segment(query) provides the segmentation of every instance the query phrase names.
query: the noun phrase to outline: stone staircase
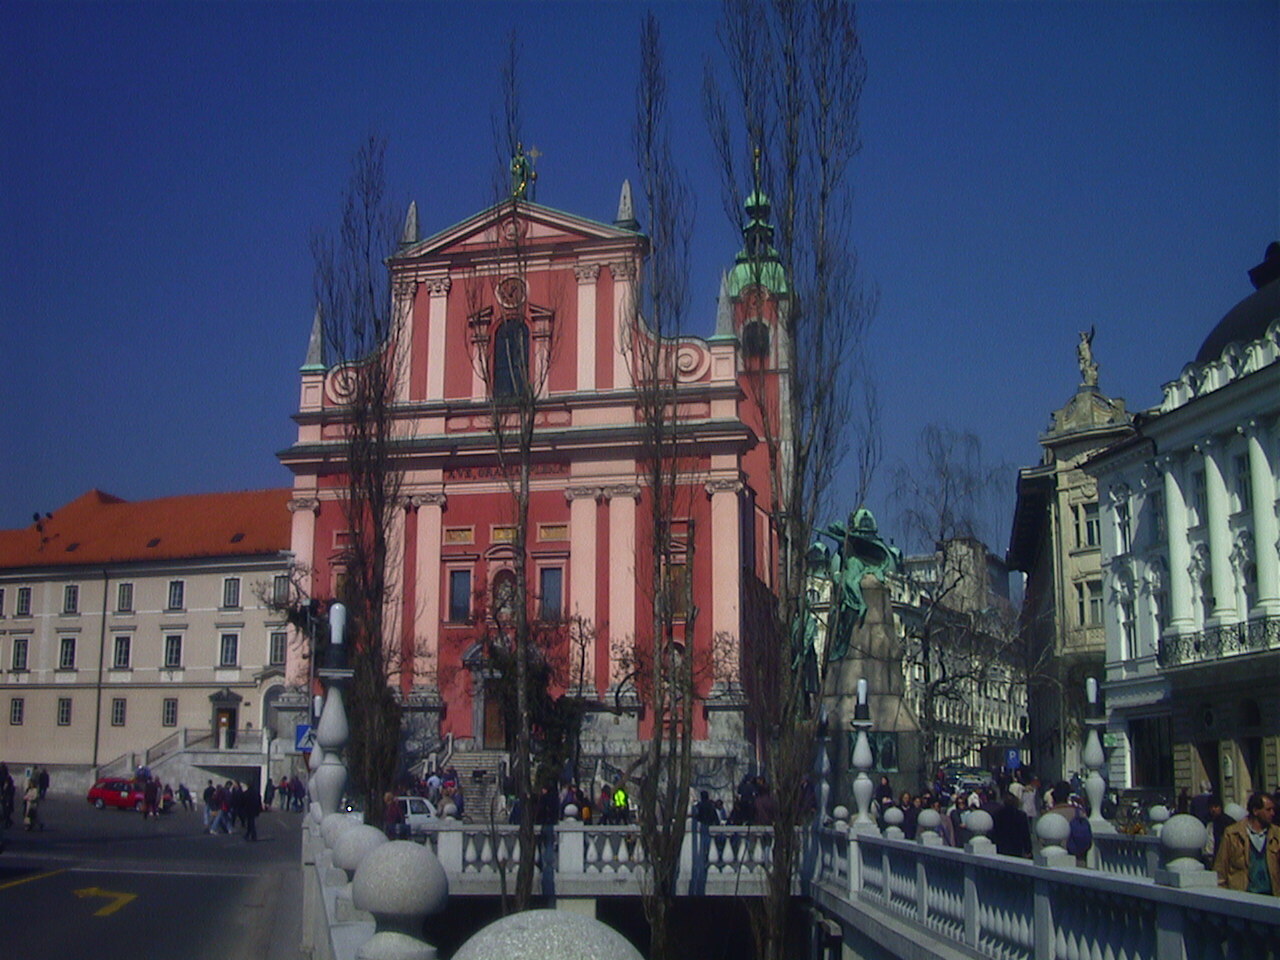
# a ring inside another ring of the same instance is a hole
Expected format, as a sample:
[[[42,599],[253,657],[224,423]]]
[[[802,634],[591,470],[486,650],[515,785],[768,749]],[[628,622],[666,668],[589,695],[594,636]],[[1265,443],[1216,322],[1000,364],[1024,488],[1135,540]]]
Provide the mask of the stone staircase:
[[[464,820],[476,823],[488,823],[490,806],[494,798],[499,798],[495,816],[499,823],[506,823],[506,813],[502,804],[501,780],[507,759],[506,752],[492,750],[456,751],[446,765],[454,766],[465,797]]]

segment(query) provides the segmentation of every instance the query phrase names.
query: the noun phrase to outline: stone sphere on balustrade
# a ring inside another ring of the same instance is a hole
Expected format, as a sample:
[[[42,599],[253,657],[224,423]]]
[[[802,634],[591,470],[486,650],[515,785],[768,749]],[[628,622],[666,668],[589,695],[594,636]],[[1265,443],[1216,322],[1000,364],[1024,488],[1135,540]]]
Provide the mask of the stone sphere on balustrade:
[[[1160,842],[1167,852],[1169,860],[1174,861],[1189,858],[1198,864],[1198,857],[1204,845],[1206,837],[1206,828],[1199,818],[1190,814],[1178,814],[1169,819],[1162,828],[1160,834]]]
[[[849,811],[847,807],[843,805],[836,805],[832,812],[832,818],[836,821],[847,821],[849,818]]]
[[[375,827],[364,824],[357,824],[354,828],[344,831],[337,839],[332,848],[332,857],[334,866],[353,874],[368,853],[389,841],[384,832]]]
[[[1154,824],[1160,824],[1164,823],[1170,819],[1170,812],[1167,806],[1163,804],[1156,804],[1151,807],[1148,812],[1148,818]]]
[[[506,916],[482,929],[465,942],[453,956],[453,960],[614,960],[643,960],[643,955],[623,936],[599,920],[579,914],[553,910],[530,910]]]
[[[1222,811],[1235,822],[1239,822],[1245,819],[1247,812],[1243,806],[1237,803],[1233,802],[1225,805]]]
[[[574,820],[578,819],[579,810],[577,806],[573,804],[569,804],[564,808],[563,815],[563,819],[570,820]]]
[[[1070,825],[1065,817],[1058,813],[1050,812],[1041,816],[1036,822],[1035,831],[1040,840],[1047,846],[1062,846],[1070,835]]]
[[[941,821],[941,817],[938,811],[929,808],[921,811],[918,816],[917,823],[919,827],[925,830],[936,830]]]
[[[325,815],[320,822],[320,832],[325,844],[329,849],[333,849],[334,845],[339,837],[348,830],[360,825],[359,821],[344,813],[331,813]]]
[[[883,818],[885,823],[891,826],[900,827],[904,819],[904,815],[902,810],[895,806],[890,806],[884,811]]]
[[[964,826],[972,833],[983,836],[989,834],[993,827],[993,819],[987,811],[979,808],[967,810],[963,817]]]
[[[375,918],[388,920],[399,926],[440,911],[446,903],[449,885],[445,872],[429,846],[407,841],[388,841],[367,852],[356,870],[352,888],[352,899],[355,907],[373,914]]]
[[[456,819],[458,815],[458,811],[456,805],[451,802],[443,804],[439,812],[440,817],[444,819]]]

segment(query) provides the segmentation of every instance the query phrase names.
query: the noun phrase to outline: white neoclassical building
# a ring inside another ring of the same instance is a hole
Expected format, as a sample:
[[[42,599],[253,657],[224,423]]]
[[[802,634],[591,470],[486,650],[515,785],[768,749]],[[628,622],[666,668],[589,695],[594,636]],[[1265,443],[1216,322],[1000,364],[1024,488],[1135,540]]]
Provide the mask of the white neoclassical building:
[[[1161,405],[1136,417],[1136,433],[1093,458],[1085,468],[1097,478],[1101,509],[1109,762],[1113,786],[1197,793],[1206,782],[1228,800],[1242,801],[1253,790],[1275,788],[1280,781],[1280,569],[1276,507],[1280,445],[1280,244],[1272,243],[1263,262],[1249,272],[1257,290],[1231,309],[1209,334],[1196,357],[1165,389]]]

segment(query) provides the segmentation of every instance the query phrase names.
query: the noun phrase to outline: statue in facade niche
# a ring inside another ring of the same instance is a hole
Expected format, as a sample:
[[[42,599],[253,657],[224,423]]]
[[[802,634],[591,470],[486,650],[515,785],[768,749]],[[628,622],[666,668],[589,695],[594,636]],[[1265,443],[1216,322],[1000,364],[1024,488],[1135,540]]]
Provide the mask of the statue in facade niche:
[[[1077,348],[1078,362],[1082,377],[1081,386],[1096,387],[1098,383],[1098,367],[1093,358],[1092,349],[1092,343],[1095,333],[1093,324],[1087,332],[1080,331]]]
[[[864,507],[851,514],[847,523],[837,521],[817,531],[815,536],[835,541],[834,551],[818,538],[809,551],[809,586],[793,631],[793,669],[804,672],[806,690],[819,690],[821,664],[846,657],[856,628],[865,616],[867,607],[862,590],[862,578],[869,573],[883,581],[887,572],[901,567],[901,551],[881,539],[874,515]],[[815,607],[820,600],[822,582],[830,584],[829,604],[822,625]]]

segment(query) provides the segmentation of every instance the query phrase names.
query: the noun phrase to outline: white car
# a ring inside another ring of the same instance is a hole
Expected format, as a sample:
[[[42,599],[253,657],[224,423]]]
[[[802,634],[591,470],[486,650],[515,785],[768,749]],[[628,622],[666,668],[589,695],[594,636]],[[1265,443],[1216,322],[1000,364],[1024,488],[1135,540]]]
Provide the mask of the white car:
[[[403,818],[403,823],[408,829],[410,835],[422,833],[428,825],[433,824],[437,819],[437,812],[435,806],[426,798],[415,796],[401,796],[397,798]]]

